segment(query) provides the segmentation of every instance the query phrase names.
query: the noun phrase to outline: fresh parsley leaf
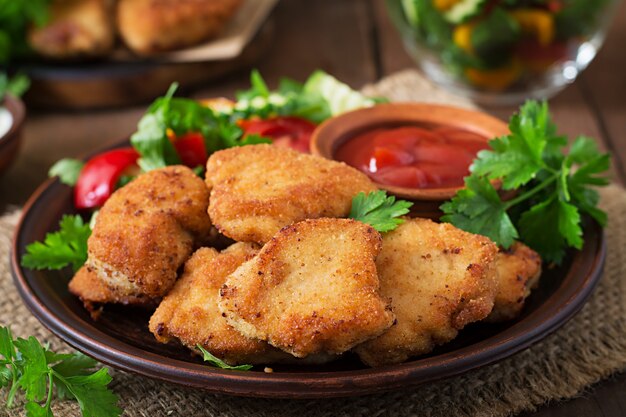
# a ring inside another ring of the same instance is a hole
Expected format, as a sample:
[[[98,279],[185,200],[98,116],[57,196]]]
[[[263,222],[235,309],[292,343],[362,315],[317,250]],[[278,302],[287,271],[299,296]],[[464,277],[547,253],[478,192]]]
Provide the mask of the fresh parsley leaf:
[[[252,369],[253,365],[244,365],[232,366],[227,364],[227,363],[216,357],[209,352],[200,345],[197,345],[197,347],[203,355],[203,360],[210,363],[211,365],[222,369],[233,370],[237,370],[246,371]]]
[[[463,230],[473,233],[484,235],[497,242],[506,248],[510,247],[515,239],[518,238],[518,233],[507,213],[505,204],[501,200],[497,192],[485,177],[470,176],[465,178],[465,189],[461,190],[451,201],[443,204],[441,208],[445,214],[440,220],[451,223]]]
[[[13,343],[22,356],[23,368],[22,374],[18,382],[21,388],[25,391],[27,400],[34,401],[40,401],[45,398],[47,391],[47,386],[48,366],[43,348],[37,340],[32,336],[27,339],[18,339]]]
[[[68,158],[65,158],[58,161],[49,169],[48,176],[51,177],[58,176],[61,183],[71,186],[75,186],[78,180],[81,171],[84,166],[84,162],[80,160]]]
[[[85,224],[82,218],[77,215],[64,215],[59,224],[60,228],[57,232],[47,234],[43,242],[35,242],[30,244],[26,247],[26,251],[21,260],[21,265],[27,268],[34,269],[61,269],[70,264],[76,272],[85,262],[87,258],[87,240],[91,234],[91,230],[89,224]]]
[[[607,222],[607,214],[598,208],[599,194],[593,187],[608,185],[608,180],[603,176],[610,165],[610,155],[601,153],[593,140],[585,137],[577,138],[566,154],[567,138],[556,135],[556,128],[550,118],[547,103],[528,101],[512,119],[509,126],[511,134],[490,142],[491,150],[480,152],[471,169],[472,174],[465,179],[466,188],[458,192],[454,198],[440,207],[446,214],[441,218],[462,229],[487,236],[506,249],[519,237],[528,245],[539,252],[546,261],[560,263],[568,247],[580,249],[583,243],[582,236],[581,213],[586,213],[603,225]],[[502,201],[489,179],[501,181],[505,190],[516,189],[516,195],[511,200]]]
[[[387,196],[385,191],[379,190],[366,194],[362,191],[353,198],[351,211],[349,217],[370,225],[380,232],[385,232],[392,231],[405,221],[399,217],[409,213],[410,207],[414,204],[403,200],[396,201],[395,196]]]
[[[117,406],[118,397],[106,388],[111,381],[107,368],[103,368],[94,372],[95,361],[79,353],[59,354],[49,351],[33,337],[14,340],[9,327],[0,327],[0,377],[4,383],[0,387],[11,387],[7,400],[7,407],[10,408],[17,390],[21,388],[24,392],[27,401],[24,407],[27,417],[53,417],[51,406],[54,390],[60,399],[75,399],[79,404],[83,417],[118,417],[122,411]]]
[[[118,417],[121,413],[121,409],[117,407],[118,397],[106,387],[112,380],[106,368],[102,368],[95,373],[88,375],[61,377],[59,378],[78,402],[83,416],[86,417]]]
[[[535,177],[538,171],[545,167],[543,156],[544,151],[550,142],[555,141],[562,145],[561,140],[553,134],[554,129],[549,119],[547,103],[540,104],[534,101],[529,101],[521,108],[520,112],[512,117],[509,126],[511,133],[510,135],[492,140],[489,144],[492,149],[479,152],[478,157],[471,166],[471,172],[480,176],[486,176],[490,179],[503,179],[502,189],[509,190],[525,185]]]

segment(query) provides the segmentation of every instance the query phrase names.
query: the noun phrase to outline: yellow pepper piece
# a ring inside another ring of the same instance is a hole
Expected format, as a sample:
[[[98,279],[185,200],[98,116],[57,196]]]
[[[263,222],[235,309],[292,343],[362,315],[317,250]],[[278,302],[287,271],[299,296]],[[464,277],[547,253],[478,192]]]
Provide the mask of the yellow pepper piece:
[[[511,16],[519,23],[523,32],[534,37],[543,46],[549,45],[554,40],[555,34],[555,26],[554,19],[551,13],[547,11],[535,9],[518,9],[510,12]]]
[[[521,76],[521,67],[519,63],[513,60],[510,64],[504,67],[490,70],[481,70],[473,68],[468,68],[465,70],[465,74],[468,80],[475,86],[494,91],[500,91],[505,89],[516,81]]]
[[[461,1],[462,0],[433,0],[434,6],[440,11],[444,11],[448,10]]]
[[[474,53],[473,47],[471,41],[471,34],[475,26],[475,23],[467,23],[456,26],[453,33],[453,42],[459,47],[465,51],[469,53]]]

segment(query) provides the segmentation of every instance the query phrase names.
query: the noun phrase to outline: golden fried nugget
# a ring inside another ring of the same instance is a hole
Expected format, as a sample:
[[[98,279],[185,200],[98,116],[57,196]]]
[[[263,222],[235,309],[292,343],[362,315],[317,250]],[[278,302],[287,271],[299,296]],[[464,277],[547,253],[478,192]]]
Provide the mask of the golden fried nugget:
[[[381,237],[372,227],[354,220],[325,218],[300,222],[284,228],[264,246],[256,257],[245,263],[229,276],[220,291],[219,308],[226,316],[230,324],[246,336],[263,340],[297,357],[319,354],[339,354],[364,341],[380,334],[392,325],[394,318],[385,300],[378,294],[379,284],[374,261],[380,249]]]
[[[120,35],[129,48],[139,54],[149,54],[191,46],[216,36],[229,21],[239,7],[241,0],[119,0],[117,11],[117,21]]]
[[[87,265],[95,271],[102,282],[119,297],[144,297],[158,299],[167,293],[176,280],[178,268],[187,260],[195,247],[209,236],[211,224],[206,211],[208,204],[208,191],[202,180],[187,167],[171,166],[143,174],[113,194],[100,211],[92,234],[88,241],[88,256]]]
[[[430,352],[435,346],[449,342],[456,337],[459,330],[469,323],[484,319],[490,312],[493,306],[496,287],[495,280],[495,260],[497,252],[497,246],[487,238],[462,231],[449,224],[439,224],[427,219],[407,219],[405,223],[383,236],[382,250],[376,262],[381,284],[381,296],[391,298],[392,310],[396,316],[397,323],[379,337],[359,345],[355,350],[365,364],[373,366],[403,362],[410,357]]]
[[[207,162],[206,182],[211,190],[209,214],[216,227],[225,235],[239,241],[265,243],[283,227],[305,219],[328,217],[346,217],[350,211],[353,196],[362,191],[367,193],[377,189],[366,175],[346,164],[269,145],[255,145],[228,149],[214,153]]]
[[[497,291],[493,310],[486,320],[490,322],[500,322],[514,319],[518,317],[524,305],[524,301],[530,294],[532,289],[537,287],[542,270],[542,261],[540,255],[520,242],[516,242],[509,250],[501,249],[497,256],[496,263]]]
[[[59,59],[102,56],[110,52],[113,48],[115,35],[113,25],[112,12],[109,0],[54,0],[50,5],[50,20],[42,27],[33,26],[29,31],[28,40],[31,47],[39,54],[50,58]]]
[[[102,304],[107,303],[116,303],[128,305],[140,305],[142,306],[151,305],[152,300],[145,297],[137,296],[121,296],[108,288],[98,277],[96,273],[89,267],[83,265],[76,273],[69,283],[69,291],[81,300],[94,319],[97,319],[101,311]]]
[[[253,257],[258,251],[258,246],[248,243],[237,243],[220,252],[212,248],[201,248],[185,263],[185,271],[172,289],[163,300],[150,320],[150,330],[160,342],[165,343],[175,338],[180,340],[182,344],[194,350],[199,343],[211,353],[232,365],[242,363],[270,363],[288,355],[272,347],[265,342],[245,337],[230,326],[217,307],[219,291],[227,276],[245,261]]]

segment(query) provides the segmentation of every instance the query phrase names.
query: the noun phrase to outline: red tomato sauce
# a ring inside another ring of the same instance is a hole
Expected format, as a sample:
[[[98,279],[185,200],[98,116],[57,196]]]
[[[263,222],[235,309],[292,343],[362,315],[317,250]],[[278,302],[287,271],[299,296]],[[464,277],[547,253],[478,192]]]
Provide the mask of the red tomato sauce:
[[[421,127],[410,126],[394,128],[378,128],[355,136],[341,145],[335,154],[335,158],[361,170],[376,182],[387,185],[411,188],[441,188],[462,186],[464,177],[469,175],[469,167],[479,151],[488,148],[488,144],[483,137],[475,133],[454,127]]]

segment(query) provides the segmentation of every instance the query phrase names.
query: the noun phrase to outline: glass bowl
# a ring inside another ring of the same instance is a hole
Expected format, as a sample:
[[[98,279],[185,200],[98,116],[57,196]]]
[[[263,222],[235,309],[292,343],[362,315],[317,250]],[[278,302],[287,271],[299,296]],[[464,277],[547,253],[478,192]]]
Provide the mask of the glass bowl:
[[[389,15],[401,34],[407,50],[425,74],[437,84],[451,91],[487,105],[505,105],[518,104],[529,98],[547,99],[575,80],[594,58],[603,41],[618,0],[386,0]]]

